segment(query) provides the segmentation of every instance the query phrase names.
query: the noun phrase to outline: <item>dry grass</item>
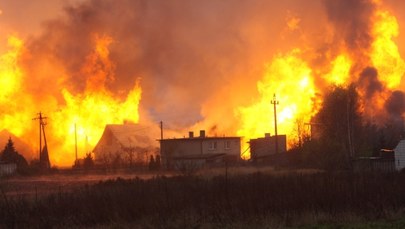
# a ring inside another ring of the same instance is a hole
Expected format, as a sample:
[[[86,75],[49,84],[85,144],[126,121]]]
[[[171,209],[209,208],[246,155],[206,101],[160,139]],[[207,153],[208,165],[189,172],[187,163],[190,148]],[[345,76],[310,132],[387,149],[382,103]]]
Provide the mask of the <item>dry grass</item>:
[[[150,228],[281,228],[298,227],[307,228],[307,225],[317,225],[321,228],[328,228],[327,225],[359,225],[359,229],[366,221],[395,220],[402,217],[405,206],[405,174],[371,174],[329,173],[309,170],[291,171],[263,167],[258,170],[254,168],[228,168],[224,174],[225,168],[213,170],[203,176],[177,176],[171,177],[157,176],[150,179],[131,178],[125,179],[112,179],[85,185],[79,185],[67,190],[63,188],[35,199],[26,198],[21,195],[9,195],[3,192],[0,198],[0,227],[23,228],[38,225],[43,228],[56,227],[81,227]]]

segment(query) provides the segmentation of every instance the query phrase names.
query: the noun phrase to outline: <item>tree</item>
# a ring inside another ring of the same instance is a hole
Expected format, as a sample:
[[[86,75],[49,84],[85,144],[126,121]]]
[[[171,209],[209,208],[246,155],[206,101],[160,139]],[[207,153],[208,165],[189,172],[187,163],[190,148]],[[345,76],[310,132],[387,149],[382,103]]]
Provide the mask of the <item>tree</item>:
[[[317,139],[321,152],[318,152],[323,165],[327,169],[337,169],[344,168],[350,165],[350,159],[356,156],[356,152],[360,149],[362,143],[358,137],[361,136],[362,130],[362,122],[358,94],[354,85],[351,85],[346,88],[340,86],[336,86],[329,91],[325,96],[323,102],[322,107],[316,115],[313,121],[319,124],[320,137]]]
[[[92,168],[94,165],[94,163],[91,153],[87,153],[85,159],[84,157],[83,167],[86,169]]]
[[[154,170],[155,170],[156,165],[155,160],[153,155],[150,155],[149,166],[149,170],[153,171]]]
[[[17,166],[17,170],[20,171],[25,169],[28,168],[28,164],[25,158],[15,150],[14,144],[10,137],[4,149],[1,154],[0,159],[0,160],[5,162],[8,163],[15,163]]]

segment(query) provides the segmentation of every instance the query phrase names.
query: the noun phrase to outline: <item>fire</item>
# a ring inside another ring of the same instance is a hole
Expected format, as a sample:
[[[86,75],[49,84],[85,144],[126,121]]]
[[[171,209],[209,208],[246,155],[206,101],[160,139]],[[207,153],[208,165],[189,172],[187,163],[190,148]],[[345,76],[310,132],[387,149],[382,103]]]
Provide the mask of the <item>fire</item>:
[[[0,92],[0,107],[2,111],[2,115],[0,117],[0,125],[1,127],[10,131],[15,135],[19,136],[30,130],[29,126],[26,125],[24,112],[29,112],[26,104],[31,104],[31,98],[18,96],[21,90],[22,90],[23,72],[19,65],[18,61],[23,52],[24,48],[22,40],[14,36],[10,36],[8,39],[8,44],[10,51],[0,56],[0,85],[2,85],[2,89]]]
[[[137,123],[139,120],[138,108],[141,97],[141,91],[139,78],[134,86],[125,99],[116,98],[113,93],[106,88],[106,82],[114,80],[114,64],[110,61],[108,47],[113,41],[112,37],[95,35],[95,47],[92,53],[89,54],[82,68],[82,76],[87,79],[86,84],[86,90],[80,94],[73,94],[64,88],[62,92],[66,105],[59,108],[59,112],[54,113],[52,119],[50,126],[50,132],[54,135],[56,139],[61,140],[62,149],[66,152],[60,154],[56,154],[53,158],[56,163],[61,164],[66,160],[66,156],[71,154],[70,161],[72,161],[73,154],[71,153],[75,143],[73,138],[76,125],[79,142],[79,151],[83,153],[91,151],[98,141],[103,131],[106,124],[119,123],[126,121]],[[66,139],[67,135],[71,138]]]
[[[94,40],[94,49],[87,57],[81,69],[81,75],[87,84],[84,91],[75,93],[67,88],[61,88],[62,99],[58,98],[59,95],[48,95],[43,101],[36,99],[38,95],[21,86],[24,82],[25,77],[33,77],[20,69],[18,62],[21,57],[23,48],[23,42],[13,36],[9,40],[11,51],[1,56],[0,82],[7,90],[0,91],[0,106],[4,112],[0,120],[0,125],[31,144],[32,148],[37,150],[38,138],[37,133],[38,123],[31,120],[37,112],[42,111],[48,116],[46,130],[51,163],[60,166],[70,166],[74,163],[75,137],[75,125],[77,134],[79,157],[83,157],[85,153],[90,152],[100,138],[106,124],[129,122],[137,123],[139,119],[138,108],[141,97],[140,79],[136,80],[135,84],[125,97],[115,95],[111,90],[107,88],[107,83],[114,81],[114,63],[110,60],[108,47],[113,41],[112,37],[95,35]],[[38,157],[34,154],[33,158]]]
[[[271,103],[274,92],[280,101],[277,107],[278,123],[278,134],[286,134],[290,137],[295,136],[297,121],[309,122],[311,118],[318,110],[318,105],[321,101],[317,94],[322,93],[321,88],[327,88],[334,85],[347,85],[358,80],[358,67],[365,68],[370,64],[378,71],[378,82],[382,82],[382,88],[377,95],[372,98],[373,108],[364,100],[362,105],[366,115],[374,115],[379,112],[374,109],[383,109],[389,90],[397,90],[405,73],[405,61],[401,58],[397,45],[393,40],[399,33],[399,27],[396,18],[387,10],[383,8],[380,1],[373,1],[377,8],[374,13],[373,23],[371,35],[372,39],[371,47],[366,54],[370,59],[372,63],[356,63],[356,56],[351,55],[349,50],[345,47],[340,47],[340,52],[325,66],[320,66],[318,70],[309,68],[310,58],[306,58],[296,49],[284,55],[278,54],[265,68],[264,76],[257,86],[260,96],[251,106],[237,108],[236,114],[242,124],[237,133],[248,139],[262,137],[264,133],[274,131],[273,107]],[[320,72],[321,69],[328,69],[320,76],[324,79],[322,87],[315,84],[314,72]],[[364,96],[366,92],[359,89],[360,95]]]
[[[405,62],[401,57],[399,53],[398,47],[392,39],[399,35],[399,28],[398,23],[395,16],[391,15],[389,11],[385,10],[380,10],[376,12],[375,21],[373,29],[373,34],[375,39],[372,45],[372,49],[371,58],[374,66],[378,69],[379,73],[382,77],[380,78],[386,85],[390,89],[395,89],[400,85],[401,79],[405,72]]]
[[[368,67],[378,72],[374,83],[380,88],[361,104],[368,114],[380,112],[391,91],[400,89],[401,80],[405,73],[405,63],[394,40],[399,34],[398,22],[393,13],[386,9],[381,0],[372,0],[362,2],[369,7],[364,17],[354,17],[362,23],[346,23],[338,14],[328,20],[343,20],[339,27],[332,23],[328,31],[320,31],[318,38],[313,39],[301,28],[309,25],[306,19],[287,11],[286,28],[281,35],[285,37],[288,32],[302,33],[302,46],[294,47],[280,47],[283,52],[279,51],[263,68],[263,77],[257,82],[258,98],[250,98],[252,102],[248,107],[240,105],[237,97],[222,112],[219,98],[213,98],[223,93],[214,93],[201,104],[211,116],[200,123],[221,123],[225,112],[233,109],[235,116],[231,121],[238,124],[226,129],[227,134],[237,134],[248,139],[260,137],[269,132],[274,134],[274,112],[272,102],[274,93],[279,102],[277,106],[278,134],[287,134],[290,139],[295,134],[298,120],[302,123],[309,122],[314,114],[318,111],[323,91],[334,85],[346,85],[359,82],[359,74]],[[142,91],[139,79],[134,75],[132,88],[124,93],[111,89],[116,79],[121,79],[116,70],[121,63],[113,60],[110,51],[112,46],[120,42],[108,35],[90,34],[99,29],[96,25],[105,23],[94,23],[96,27],[83,26],[89,30],[77,39],[88,39],[92,41],[91,51],[85,51],[88,47],[79,49],[86,54],[66,54],[64,49],[59,49],[59,37],[49,49],[37,48],[32,56],[22,40],[12,36],[8,40],[9,51],[0,55],[0,107],[2,111],[0,118],[0,125],[30,144],[35,152],[38,142],[38,124],[31,119],[40,111],[48,116],[46,130],[48,139],[51,163],[63,166],[72,165],[74,160],[75,130],[78,138],[79,158],[92,149],[99,139],[106,124],[139,121],[138,109]],[[143,72],[151,75],[147,85],[157,86],[153,90],[159,91],[157,87],[171,83],[176,84],[177,75],[187,75],[181,71],[174,70],[161,63],[176,55],[172,55],[173,49],[171,42],[177,40],[178,33],[173,33],[168,41],[157,39],[161,44],[154,44],[154,39],[143,42],[144,36],[128,39],[148,46],[134,57],[128,57],[128,61],[139,61],[139,65],[145,64]],[[264,54],[258,52],[257,56],[247,60],[248,66],[253,68],[241,82],[247,81],[263,63]],[[351,46],[346,36],[338,36],[341,30],[356,28],[364,24],[365,31],[361,31],[352,38],[362,37]],[[64,28],[56,27],[52,23],[44,37],[56,37],[65,32]],[[239,74],[234,68],[222,75],[230,78],[246,74],[243,65]],[[67,21],[66,28],[68,33],[78,23],[88,23],[85,19],[72,22]],[[66,56],[84,57],[82,63],[65,61]],[[159,81],[154,78],[165,75],[166,71],[171,71],[169,80]],[[195,66],[182,55],[179,62],[184,61],[182,66]],[[241,91],[242,83],[234,83],[230,91]],[[367,93],[364,85],[360,85],[358,93],[364,97]],[[238,47],[243,45],[250,35],[237,41]],[[198,65],[208,69],[213,66],[205,66],[208,62],[203,61]],[[149,56],[156,53],[158,62],[150,64],[155,60]],[[317,46],[320,39],[322,47],[309,47],[310,42]],[[31,58],[28,67],[24,65],[26,58]],[[269,37],[260,37],[253,40],[265,40]],[[121,40],[120,49],[127,44]],[[207,60],[212,56],[200,55]],[[236,30],[251,31],[243,27]],[[224,87],[219,91],[227,91],[229,87]],[[42,40],[34,45],[44,45]],[[113,54],[120,54],[117,48]],[[219,71],[227,71],[228,67],[224,68]],[[354,47],[361,50],[349,50]],[[248,97],[245,93],[239,97]],[[161,47],[163,55],[159,56]],[[252,33],[252,37],[260,35]],[[150,101],[158,100],[153,97]]]
[[[331,71],[327,74],[324,77],[329,84],[342,85],[346,84],[349,80],[351,65],[352,67],[352,62],[346,55],[342,54],[341,54],[334,59],[331,64],[332,66]]]
[[[266,65],[263,79],[257,85],[259,92],[261,96],[260,101],[249,107],[239,107],[237,110],[237,115],[242,122],[241,128],[238,130],[237,134],[242,136],[247,139],[250,139],[264,136],[264,133],[273,132],[274,128],[274,115],[272,102],[275,93],[278,97],[279,103],[277,107],[278,134],[291,134],[296,127],[296,122],[298,118],[305,118],[308,122],[315,111],[313,102],[317,91],[313,81],[312,71],[306,62],[300,58],[300,50],[297,49],[285,55],[279,55],[274,58],[270,64]]]
[[[8,39],[8,46],[12,49],[7,53],[6,53],[0,57],[0,85],[4,85],[0,93],[0,101],[3,102],[12,94],[16,92],[19,89],[22,75],[21,70],[18,65],[18,58],[20,55],[22,48],[22,41],[16,37],[12,36]]]

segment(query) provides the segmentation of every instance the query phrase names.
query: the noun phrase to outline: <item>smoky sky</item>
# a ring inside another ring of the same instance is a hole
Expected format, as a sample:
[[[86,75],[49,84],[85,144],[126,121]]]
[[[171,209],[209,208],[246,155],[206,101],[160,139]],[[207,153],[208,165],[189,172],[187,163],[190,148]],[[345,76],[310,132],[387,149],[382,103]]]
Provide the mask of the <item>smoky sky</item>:
[[[336,36],[337,36],[344,41],[349,51],[353,51],[360,52],[364,50],[369,48],[372,40],[371,33],[370,35],[371,27],[371,22],[370,20],[375,7],[371,0],[324,0],[324,4],[326,9],[328,18],[334,25],[336,29]]]
[[[385,107],[387,112],[392,115],[400,116],[405,113],[405,93],[397,90],[397,91],[392,92],[392,93],[385,103]]]
[[[360,74],[359,79],[357,83],[358,87],[362,88],[365,93],[366,99],[370,99],[377,93],[382,92],[384,88],[383,84],[379,81],[378,76],[378,70],[373,67],[366,67]]]
[[[49,86],[60,90],[61,85],[74,93],[81,93],[86,87],[86,80],[80,71],[88,55],[93,49],[95,36],[109,36],[114,40],[109,47],[111,59],[114,63],[115,76],[114,80],[108,81],[106,87],[117,94],[130,90],[137,78],[141,78],[142,94],[141,104],[157,119],[171,117],[187,125],[202,120],[202,106],[208,101],[214,99],[229,101],[234,97],[242,100],[251,101],[251,96],[240,96],[256,90],[257,81],[262,77],[264,64],[270,60],[281,45],[280,34],[286,27],[285,17],[289,10],[299,13],[320,7],[318,2],[305,3],[294,1],[247,1],[243,0],[221,1],[204,1],[118,0],[94,0],[64,7],[64,16],[43,22],[43,31],[40,36],[33,37],[28,42],[31,58],[24,63],[32,81],[52,79]],[[31,91],[41,91],[39,83],[28,83]],[[42,70],[43,66],[50,66],[57,69]],[[61,66],[62,71],[54,66]],[[59,79],[62,74],[63,82]]]
[[[27,91],[37,94],[53,93],[58,103],[64,103],[60,90],[66,87],[72,94],[84,92],[88,81],[81,70],[89,54],[94,49],[94,37],[108,36],[113,40],[109,47],[111,60],[114,65],[114,77],[107,81],[106,87],[117,96],[125,97],[126,93],[133,88],[137,78],[141,78],[142,95],[141,107],[157,121],[168,119],[180,125],[187,126],[203,120],[205,115],[216,114],[216,107],[226,114],[232,117],[235,107],[248,106],[258,97],[257,82],[262,78],[265,64],[269,63],[278,53],[286,53],[297,47],[311,46],[307,59],[318,58],[318,64],[313,64],[314,72],[323,68],[320,72],[327,72],[330,61],[341,52],[342,44],[355,62],[352,77],[365,87],[369,96],[381,90],[377,75],[373,75],[372,69],[364,69],[370,66],[368,52],[372,39],[370,31],[372,25],[370,19],[376,7],[372,0],[338,0],[304,1],[288,0],[284,1],[208,0],[173,1],[155,0],[89,0],[65,6],[63,12],[59,17],[42,22],[42,32],[26,41],[30,56],[22,61],[28,75],[26,85]],[[295,31],[288,31],[286,19],[288,15],[295,15],[299,20]],[[318,88],[324,91],[325,84],[318,75],[315,80]],[[333,38],[329,39],[325,28],[328,23],[332,26]],[[49,91],[41,89],[45,83]]]

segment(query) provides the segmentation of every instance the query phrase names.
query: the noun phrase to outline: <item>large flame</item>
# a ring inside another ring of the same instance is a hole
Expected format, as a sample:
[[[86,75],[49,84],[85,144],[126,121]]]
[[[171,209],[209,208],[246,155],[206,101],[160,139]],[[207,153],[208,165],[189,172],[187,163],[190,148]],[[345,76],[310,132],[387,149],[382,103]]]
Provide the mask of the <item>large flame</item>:
[[[270,64],[266,65],[266,70],[263,78],[257,85],[261,97],[259,102],[249,107],[239,107],[237,113],[242,121],[242,125],[237,134],[249,139],[265,136],[264,133],[274,133],[274,103],[276,103],[278,130],[278,134],[292,134],[296,126],[298,117],[308,121],[316,110],[314,110],[316,89],[314,85],[312,73],[310,68],[307,63],[300,58],[300,50],[295,50],[285,55],[279,55],[274,58]],[[274,101],[274,94],[279,97]]]
[[[20,137],[36,149],[39,140],[37,123],[31,120],[40,110],[48,116],[46,129],[50,153],[51,163],[61,166],[67,166],[72,165],[75,159],[75,130],[77,135],[79,157],[83,157],[86,152],[90,152],[100,138],[106,124],[129,122],[137,123],[139,119],[138,108],[141,97],[141,91],[139,79],[124,98],[116,95],[106,87],[107,81],[114,81],[114,65],[109,58],[108,46],[114,41],[111,37],[94,35],[94,49],[87,57],[80,74],[86,82],[85,90],[80,93],[75,93],[66,88],[61,88],[62,101],[55,95],[48,95],[42,102],[35,93],[30,93],[23,85],[25,77],[30,77],[29,73],[23,72],[19,66],[19,60],[22,54],[23,46],[23,41],[15,37],[9,37],[10,51],[1,56],[0,82],[4,89],[0,93],[0,103],[3,113],[0,120],[0,125],[14,134]],[[43,91],[47,91],[48,85],[42,84]]]
[[[210,29],[215,23],[201,27],[201,35],[184,24],[171,32],[166,36],[153,26],[139,26],[139,34],[128,35],[125,27],[125,37],[109,24],[109,19],[103,20],[99,18],[102,14],[92,14],[93,10],[70,10],[68,16],[73,19],[86,15],[83,20],[59,21],[50,24],[46,34],[28,47],[24,47],[24,42],[16,37],[8,38],[9,51],[0,55],[0,107],[2,111],[0,125],[30,144],[36,153],[38,149],[38,123],[32,120],[38,112],[42,111],[48,116],[46,130],[48,136],[51,162],[60,165],[72,165],[74,160],[75,125],[78,137],[79,157],[93,148],[99,139],[106,123],[139,122],[138,108],[142,93],[138,76],[127,76],[121,81],[118,71],[145,73],[146,93],[154,98],[148,98],[148,111],[163,105],[161,99],[170,100],[170,105],[188,106],[193,101],[192,108],[203,107],[204,120],[199,120],[193,125],[203,124],[202,128],[212,128],[214,132],[241,135],[247,141],[252,138],[262,137],[266,133],[274,134],[274,94],[277,101],[278,134],[286,134],[290,140],[299,134],[300,125],[310,122],[314,114],[319,110],[323,93],[334,85],[345,85],[357,83],[364,113],[369,116],[378,115],[384,108],[385,101],[393,90],[404,90],[399,86],[404,84],[405,65],[395,40],[399,33],[399,24],[392,12],[379,0],[371,0],[358,3],[346,1],[341,5],[338,1],[323,1],[322,5],[331,3],[334,12],[335,2],[343,11],[353,4],[358,7],[353,14],[332,15],[329,22],[322,22],[327,28],[312,36],[301,28],[308,22],[291,11],[287,11],[287,22],[281,35],[286,42],[270,60],[266,53],[271,47],[264,48],[263,53],[252,43],[271,43],[263,31],[275,26],[259,25],[237,20],[237,26],[228,26],[231,31],[213,30],[226,37],[226,42],[212,42],[214,46],[201,46],[200,36],[211,33]],[[134,83],[125,92],[112,90],[112,84]],[[78,23],[88,32],[64,39],[63,35],[76,31]],[[140,44],[139,52],[128,54],[126,48]],[[83,8],[101,10],[96,3],[83,4]],[[252,93],[252,88],[244,88],[245,83],[256,84],[258,93]],[[58,39],[75,44],[62,49]],[[93,31],[109,31],[118,37],[97,34]],[[52,44],[46,49],[42,38],[51,38]],[[361,77],[364,69],[370,69],[374,75]],[[345,17],[354,15],[361,23],[349,21]],[[235,34],[236,41],[229,43],[227,34]],[[192,73],[201,71],[197,80],[190,80]],[[215,54],[222,52],[230,52],[217,60]],[[83,42],[83,46],[74,51],[68,48],[79,46],[77,42]],[[77,57],[83,62],[67,60],[70,56]],[[223,104],[224,94],[229,96],[229,103]],[[87,50],[89,36],[92,42],[91,51]],[[111,57],[120,58],[120,54],[131,56],[116,60]],[[287,47],[290,40],[294,41],[295,47]],[[189,98],[183,94],[199,92]],[[257,72],[262,68],[263,76],[259,78]],[[234,67],[243,61],[247,66]],[[209,94],[200,92],[208,89],[213,89]],[[188,58],[189,50],[196,56]],[[246,39],[252,42],[242,47]],[[234,111],[234,117],[229,117],[229,111]],[[41,47],[31,53],[29,48],[34,48]],[[26,59],[30,59],[28,66],[24,65]],[[181,24],[189,20],[177,20]],[[181,91],[183,86],[191,90]],[[291,32],[292,40],[286,39]],[[150,17],[159,17],[153,12]],[[120,68],[135,68],[128,71]],[[138,66],[145,69],[135,71]],[[147,22],[140,20],[136,25]],[[125,41],[129,36],[131,43]],[[217,69],[212,72],[205,69]],[[187,102],[181,102],[184,96]],[[72,55],[77,50],[80,54]],[[207,73],[206,79],[201,76]],[[354,41],[350,39],[364,38]],[[225,115],[229,118],[224,122]]]
[[[250,106],[237,108],[236,112],[241,121],[241,125],[237,133],[248,139],[260,137],[267,132],[274,134],[274,114],[272,102],[273,94],[277,95],[279,102],[277,106],[278,126],[278,134],[286,134],[290,137],[298,136],[296,125],[301,125],[297,122],[309,123],[312,117],[318,110],[321,100],[316,93],[322,93],[321,88],[328,88],[334,85],[345,85],[358,80],[358,67],[367,68],[370,63],[359,63],[355,56],[351,55],[346,47],[340,47],[341,52],[321,69],[329,69],[321,75],[326,85],[316,86],[314,75],[310,67],[310,58],[306,58],[295,49],[289,53],[277,55],[265,68],[263,79],[258,83],[257,87],[261,97]],[[405,73],[405,62],[401,57],[397,46],[393,39],[399,34],[399,27],[396,18],[386,9],[382,5],[380,1],[373,2],[378,8],[374,13],[372,20],[372,44],[366,55],[370,58],[371,64],[378,72],[378,79],[385,89],[372,99],[371,104],[366,104],[366,99],[361,100],[364,111],[373,110],[367,115],[375,115],[383,109],[384,103],[388,96],[387,91],[399,89],[401,80]],[[364,96],[366,92],[359,87],[359,93]]]
[[[405,71],[405,62],[401,57],[397,46],[393,39],[399,35],[399,28],[398,23],[395,17],[389,11],[385,10],[377,10],[375,17],[375,21],[373,29],[373,34],[375,38],[372,46],[372,50],[371,57],[373,64],[378,70],[381,77],[380,79],[384,82],[389,89],[395,89],[399,86]]]

